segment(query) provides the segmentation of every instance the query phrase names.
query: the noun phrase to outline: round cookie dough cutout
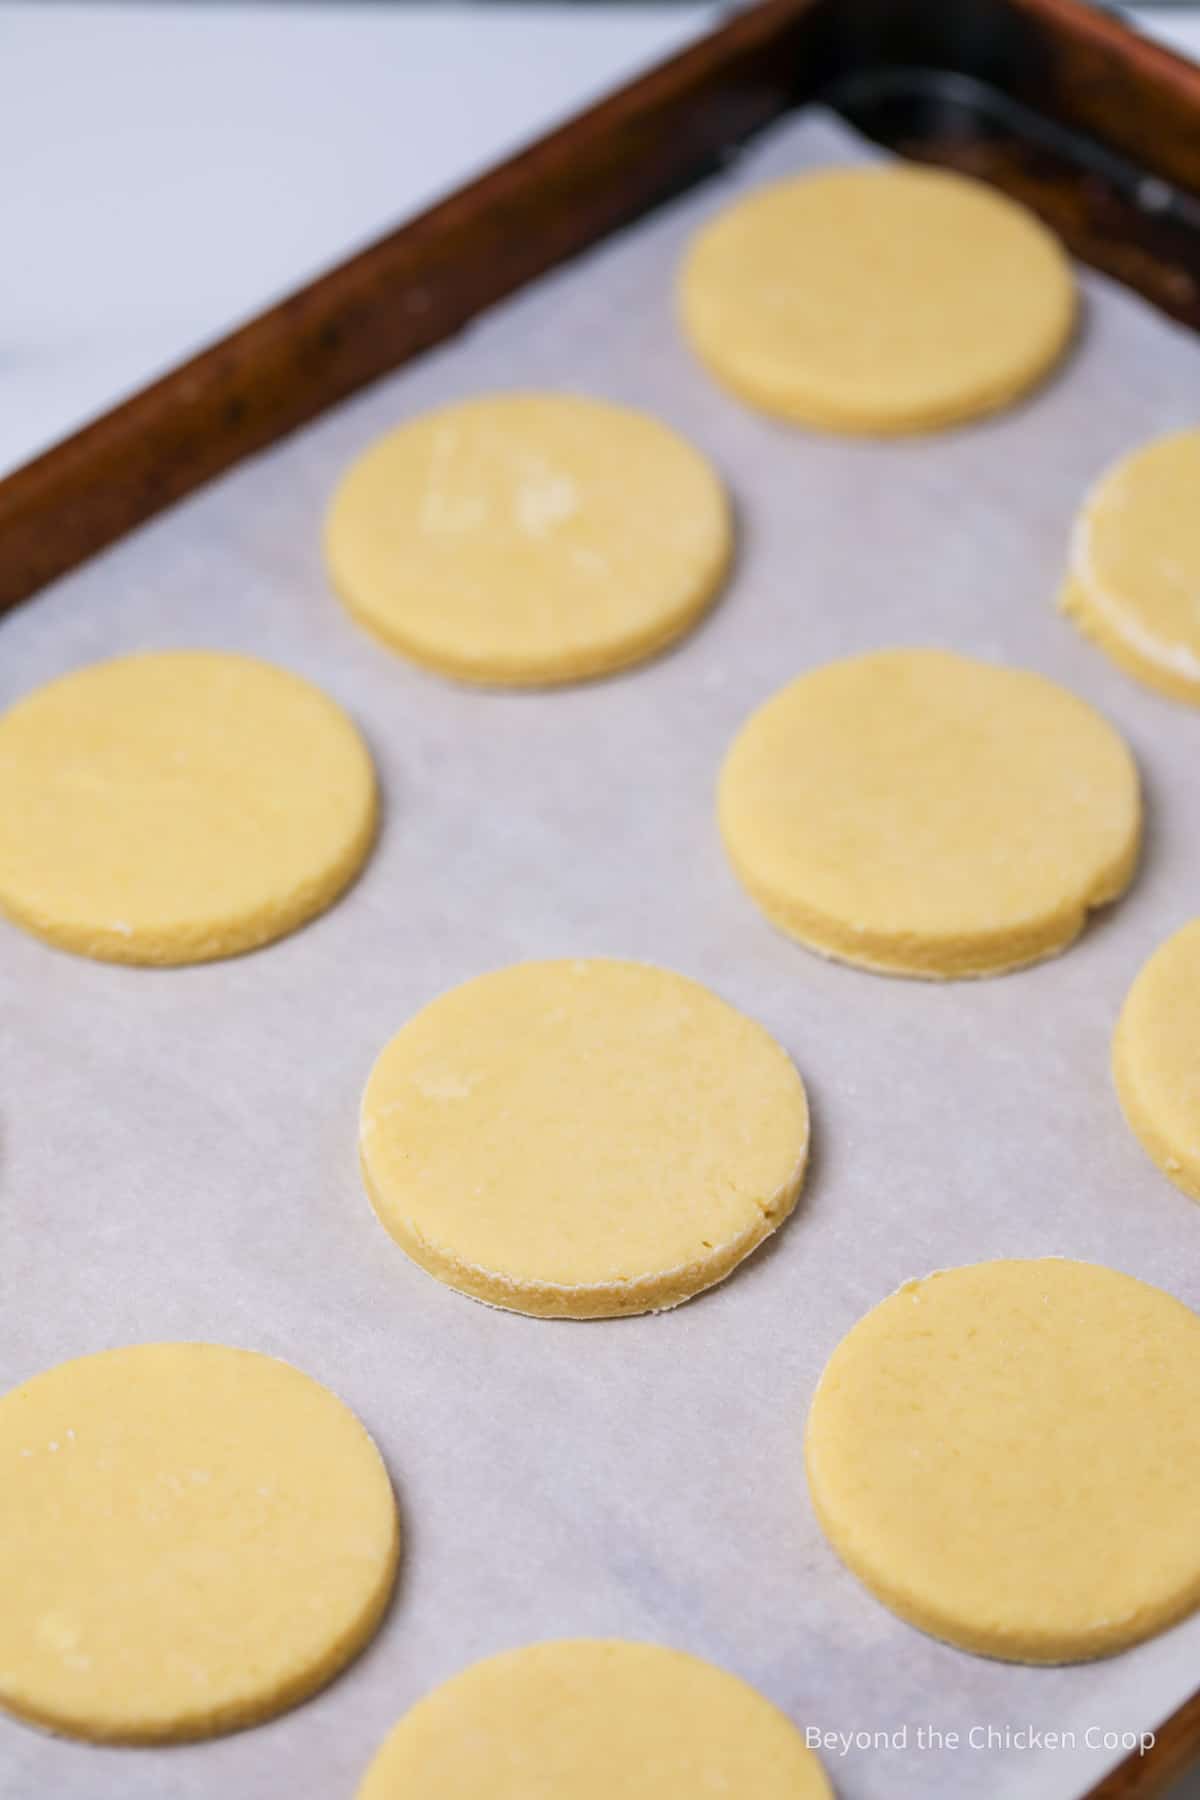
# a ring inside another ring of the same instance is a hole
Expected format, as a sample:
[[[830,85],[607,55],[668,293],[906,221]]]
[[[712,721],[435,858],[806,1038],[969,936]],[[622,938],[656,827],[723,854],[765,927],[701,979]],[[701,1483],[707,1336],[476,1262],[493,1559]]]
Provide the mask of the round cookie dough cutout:
[[[938,649],[886,650],[826,665],[797,679],[754,713],[733,742],[720,776],[717,812],[726,849],[739,879],[773,923],[814,951],[879,972],[939,979],[990,975],[1035,962],[1063,950],[1082,930],[1088,911],[1118,897],[1133,876],[1142,832],[1137,768],[1122,738],[1092,708],[1040,675],[994,666]]]
[[[495,393],[417,417],[378,441],[353,464],[335,493],[326,524],[325,554],[333,585],[352,614],[378,637],[419,664],[460,680],[491,685],[546,686],[602,675],[649,658],[687,631],[714,602],[732,559],[733,517],[723,486],[709,463],[673,431],[640,412],[575,395],[548,393]]]
[[[386,1470],[366,1431],[336,1397],[302,1372],[265,1355],[200,1343],[157,1343],[103,1352],[55,1367],[0,1397],[0,1706],[44,1729],[96,1742],[151,1744],[203,1738],[264,1720],[294,1705],[330,1680],[365,1644],[381,1619],[394,1584],[399,1542],[396,1504]]]
[[[751,1800],[834,1800],[820,1763],[791,1721],[745,1682],[688,1654],[643,1643],[608,1640],[548,1641],[492,1657],[466,1669],[422,1700],[400,1720],[382,1746],[358,1790],[357,1800],[410,1800],[427,1795],[452,1800],[609,1800],[690,1800],[717,1794]]]
[[[721,212],[694,240],[682,269],[679,297],[683,328],[693,348],[715,378],[752,406],[799,423],[850,434],[893,435],[942,428],[1003,407],[1039,382],[1059,359],[1072,336],[1076,312],[1075,283],[1059,242],[1028,210],[974,179],[941,170],[895,165],[828,169],[764,187]]]
[[[1125,457],[1099,481],[1086,500],[1072,536],[1068,576],[1060,598],[1061,606],[1113,661],[1145,684],[1175,698],[1200,706],[1200,433],[1199,428],[1161,438]]]
[[[812,1402],[805,1445],[811,1498],[831,1546],[880,1601],[911,1624],[962,1649],[1004,1660],[1044,1664],[1084,1661],[1121,1651],[1182,1619],[1200,1603],[1200,1541],[1195,1526],[1200,1474],[1200,1318],[1163,1291],[1103,1267],[1063,1259],[994,1262],[947,1270],[904,1286],[855,1325],[831,1356]]]
[[[1114,1037],[1113,1070],[1119,1097],[1127,1122],[1155,1164],[1186,1194],[1200,1202],[1200,922],[1198,918],[1167,940],[1140,971],[1126,999]]]
[[[141,653],[85,667],[32,692],[0,718],[0,911],[56,947],[109,962],[174,966],[229,956],[280,938],[324,911],[359,872],[373,844],[377,806],[375,775],[367,748],[348,716],[319,689],[287,671],[242,655],[191,650]]]
[[[521,963],[477,978],[442,995],[408,1022],[381,1052],[368,1080],[360,1112],[361,1163],[368,1194],[381,1222],[412,1259],[449,1286],[494,1306],[543,1317],[593,1318],[671,1308],[723,1279],[789,1215],[801,1189],[810,1138],[805,1088],[789,1057],[764,1029],[694,981],[655,967],[615,959]]]

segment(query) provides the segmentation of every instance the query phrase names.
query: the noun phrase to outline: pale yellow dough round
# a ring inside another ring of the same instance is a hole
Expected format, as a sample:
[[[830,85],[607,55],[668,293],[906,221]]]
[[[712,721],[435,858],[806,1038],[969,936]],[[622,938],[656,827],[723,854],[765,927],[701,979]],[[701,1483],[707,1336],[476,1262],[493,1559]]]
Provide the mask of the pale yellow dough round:
[[[982,976],[1029,964],[1063,950],[1082,930],[1088,911],[1119,896],[1134,873],[1142,831],[1136,764],[1120,736],[1089,705],[1037,674],[998,667],[937,649],[886,650],[827,665],[799,678],[756,711],[735,740],[721,772],[717,809],[724,842],[737,875],[772,922],[814,950],[879,972],[934,978]]]
[[[353,879],[369,853],[376,823],[376,784],[369,752],[349,717],[319,690],[289,672],[241,655],[192,650],[142,653],[90,666],[57,679],[19,701],[0,720],[0,910],[52,945],[102,960],[135,964],[182,965],[233,955],[281,937],[323,911]]]
[[[1030,212],[979,181],[945,171],[896,165],[828,169],[764,187],[721,212],[694,240],[681,272],[681,321],[694,349],[715,377],[748,403],[791,420],[846,433],[889,435],[940,428],[1003,406],[1040,381],[1062,354],[1073,332],[1077,301],[1070,266],[1057,240]]]
[[[1059,603],[1112,660],[1146,684],[1177,699],[1200,705],[1200,428],[1163,437],[1126,456],[1099,481],[1086,500],[1071,540],[1069,570]]]
[[[423,665],[460,680],[499,685],[550,685],[607,673],[651,657],[693,625],[715,599],[731,558],[733,533],[730,507],[719,478],[705,459],[662,423],[636,411],[564,393],[495,393],[418,417],[381,439],[353,464],[334,496],[326,524],[325,553],[333,585],[353,615],[386,643]]]
[[[1128,1123],[1155,1164],[1188,1196],[1200,1201],[1200,922],[1198,918],[1167,940],[1142,968],[1126,999],[1114,1037],[1113,1068],[1120,1101]]]
[[[391,1594],[398,1556],[397,1510],[386,1470],[365,1429],[335,1396],[295,1368],[263,1355],[201,1343],[160,1343],[103,1352],[55,1367],[0,1397],[0,1706],[44,1728],[96,1742],[157,1743],[208,1737],[273,1716],[321,1687],[356,1654],[375,1630]]]
[[[745,1682],[691,1655],[647,1644],[609,1640],[562,1640],[538,1644],[479,1661],[428,1695],[400,1720],[382,1746],[358,1790],[357,1800],[594,1800],[700,1800],[703,1795],[732,1800],[833,1800],[833,1791],[817,1759],[790,1720]]]
[[[791,1213],[802,1183],[810,1135],[804,1086],[789,1058],[765,1030],[692,980],[643,964],[598,959],[519,964],[466,982],[422,1009],[385,1047],[370,1074],[361,1109],[360,1144],[364,1180],[377,1216],[410,1257],[449,1286],[495,1306],[539,1316],[589,1318],[670,1308],[724,1278]]]
[[[1200,1536],[1196,1529],[1196,1498],[1200,1490],[1200,1319],[1172,1296],[1128,1276],[1087,1263],[1048,1259],[994,1262],[949,1270],[907,1284],[856,1324],[829,1359],[811,1406],[806,1444],[809,1485],[818,1517],[835,1550],[878,1599],[910,1624],[963,1649],[1004,1660],[1048,1664],[1080,1661],[1113,1654],[1169,1626],[1200,1605]]]

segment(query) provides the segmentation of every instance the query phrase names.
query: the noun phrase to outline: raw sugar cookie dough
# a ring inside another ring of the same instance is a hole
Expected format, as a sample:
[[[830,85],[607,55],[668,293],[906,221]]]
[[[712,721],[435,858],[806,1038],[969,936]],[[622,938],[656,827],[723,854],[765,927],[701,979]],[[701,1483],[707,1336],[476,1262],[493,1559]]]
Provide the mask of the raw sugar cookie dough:
[[[696,236],[682,268],[679,297],[683,327],[695,351],[714,376],[749,404],[791,420],[846,433],[885,435],[934,429],[989,412],[1012,401],[1044,377],[1064,351],[1073,331],[1077,303],[1071,268],[1056,238],[1027,210],[981,182],[947,171],[899,165],[828,169],[770,185],[729,206]]]
[[[370,1766],[356,1800],[410,1800],[436,1795],[439,1800],[615,1800],[690,1800],[719,1795],[739,1800],[832,1800],[833,1790],[797,1728],[765,1698],[741,1680],[688,1654],[643,1643],[599,1640],[550,1641],[495,1656],[465,1670],[420,1701],[395,1727]]]
[[[1155,1164],[1186,1194],[1200,1201],[1200,918],[1176,933],[1156,951],[1135,979],[1123,1008],[1114,1038],[1113,1067],[1118,1093],[1127,1121]]]
[[[363,1427],[333,1394],[289,1365],[263,1355],[201,1343],[164,1343],[108,1351],[54,1367],[0,1399],[0,1706],[49,1730],[98,1742],[161,1743],[209,1736],[271,1717],[309,1695],[339,1671],[374,1633],[392,1589],[398,1554],[397,1510],[385,1467]]]
[[[631,962],[597,959],[519,964],[477,978],[441,996],[410,1020],[381,1052],[365,1088],[360,1127],[362,1170],[371,1202],[383,1225],[414,1260],[452,1288],[499,1307],[541,1316],[586,1318],[667,1309],[723,1279],[791,1213],[801,1187],[810,1135],[804,1086],[788,1056],[765,1030],[695,982],[668,971]]]
[[[0,718],[0,910],[52,945],[103,960],[165,965],[201,962],[248,950],[286,934],[327,908],[360,870],[373,842],[377,788],[369,752],[350,718],[317,688],[289,672],[241,655],[191,650],[139,653],[77,670],[29,694]]]
[[[1061,606],[1115,662],[1144,683],[1178,699],[1200,705],[1200,432],[1199,428],[1164,437],[1126,456],[1099,481],[1086,500],[1072,537],[1068,576],[1060,598]]]
[[[1113,1270],[1070,1260],[990,1262],[946,1271],[907,1284],[862,1319],[833,1352],[811,1404],[806,1447],[810,1489],[817,1515],[835,1550],[880,1601],[913,1625],[960,1648],[1005,1660],[1046,1664],[1080,1661],[1116,1653],[1181,1619],[1200,1604],[1200,1538],[1196,1530],[1196,1495],[1200,1488],[1200,1318],[1168,1294]]]
[[[334,496],[326,525],[325,550],[333,585],[351,612],[378,637],[419,663],[461,680],[500,685],[549,685],[603,674],[650,657],[692,626],[715,598],[730,561],[733,535],[730,507],[720,481],[705,459],[667,427],[640,412],[564,393],[496,393],[418,417],[380,440],[353,464]]]
[[[880,972],[939,978],[989,975],[1040,960],[1065,948],[1080,933],[1089,910],[1119,896],[1133,874],[1140,842],[1141,810],[1137,769],[1121,737],[1089,706],[1043,677],[931,649],[887,650],[827,665],[797,679],[754,713],[735,740],[720,775],[719,822],[730,860],[743,884],[773,923],[814,950]]]

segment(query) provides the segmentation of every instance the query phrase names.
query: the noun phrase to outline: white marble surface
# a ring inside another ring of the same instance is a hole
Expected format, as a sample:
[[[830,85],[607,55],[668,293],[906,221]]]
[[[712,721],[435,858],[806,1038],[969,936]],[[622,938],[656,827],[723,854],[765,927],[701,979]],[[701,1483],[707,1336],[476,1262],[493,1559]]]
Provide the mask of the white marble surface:
[[[706,27],[719,5],[515,7],[246,4],[57,4],[0,2],[0,234],[0,472],[14,466],[197,347]],[[1144,27],[1200,59],[1199,8],[1142,13]],[[1174,1790],[1170,1800],[1200,1800],[1199,1775]]]
[[[0,4],[0,436],[0,471],[13,467],[182,357],[686,41],[716,15],[715,5],[515,7],[246,4],[59,4]]]

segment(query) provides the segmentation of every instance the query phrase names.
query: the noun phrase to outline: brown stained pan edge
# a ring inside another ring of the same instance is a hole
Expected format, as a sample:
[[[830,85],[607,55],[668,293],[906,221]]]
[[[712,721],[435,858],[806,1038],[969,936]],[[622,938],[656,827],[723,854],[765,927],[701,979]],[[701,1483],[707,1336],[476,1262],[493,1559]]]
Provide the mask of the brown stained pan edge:
[[[1194,232],[1187,235],[1133,205],[1099,174],[1080,179],[1078,170],[1013,139],[963,140],[913,137],[895,140],[894,148],[907,157],[950,167],[1000,188],[1041,216],[1058,234],[1077,258],[1144,295],[1163,312],[1200,332],[1200,261]]]
[[[1200,67],[1132,30],[1114,15],[1075,0],[1006,0],[1009,7],[1036,35],[1044,56],[1021,97],[1116,148],[1153,173],[1200,194]]]
[[[1082,1800],[1157,1800],[1164,1795],[1169,1785],[1193,1768],[1200,1750],[1200,1694],[1200,1689],[1157,1729],[1154,1747],[1144,1757],[1135,1750],[1085,1796]]]
[[[263,314],[0,482],[0,613],[241,459],[274,442],[366,384],[451,335],[478,312],[653,205],[728,146],[784,109],[797,83],[797,71],[811,60],[813,85],[825,74],[814,46],[825,0],[767,0],[612,96]]]

